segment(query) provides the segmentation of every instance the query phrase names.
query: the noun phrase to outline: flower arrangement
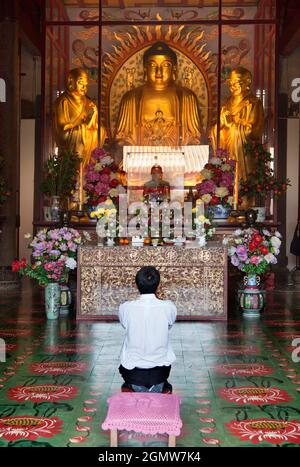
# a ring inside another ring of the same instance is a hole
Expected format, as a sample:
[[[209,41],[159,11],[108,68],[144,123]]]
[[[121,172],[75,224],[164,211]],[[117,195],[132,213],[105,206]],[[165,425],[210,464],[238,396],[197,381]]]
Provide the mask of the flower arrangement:
[[[75,188],[80,166],[80,158],[78,154],[67,151],[58,155],[50,155],[48,159],[45,163],[43,169],[41,187],[41,191],[47,196],[60,196],[62,200],[66,201],[68,197],[70,197]]]
[[[50,283],[57,282],[63,283],[67,282],[69,271],[75,269],[77,265],[76,259],[78,246],[86,241],[90,240],[90,236],[87,232],[83,232],[82,236],[77,230],[70,228],[65,227],[58,229],[43,229],[33,238],[29,246],[32,250],[32,264],[27,264],[26,259],[16,260],[12,262],[12,270],[19,273],[23,276],[27,276],[37,280],[40,285],[46,285]],[[28,234],[27,238],[32,235]]]
[[[109,197],[105,202],[98,205],[90,214],[90,218],[96,218],[98,221],[104,219],[108,221],[103,224],[98,223],[96,229],[98,237],[108,237],[112,238],[116,236],[117,232],[121,230],[121,226],[118,223],[116,216],[117,210],[112,200]]]
[[[262,205],[262,201],[269,192],[276,198],[277,198],[287,191],[287,187],[291,184],[289,179],[280,180],[275,177],[273,169],[271,167],[271,163],[273,160],[271,153],[266,150],[263,144],[250,142],[244,145],[246,156],[255,160],[255,171],[249,174],[247,180],[241,180],[240,183],[239,196],[256,197],[258,205]]]
[[[215,228],[212,226],[211,221],[202,214],[200,215],[195,217],[194,224],[195,222],[196,230],[196,235],[200,247],[204,247],[207,243],[208,240],[211,240],[215,232]]]
[[[97,147],[92,153],[92,158],[90,163],[86,166],[84,175],[85,179],[84,189],[86,193],[87,200],[87,204],[93,208],[104,202],[109,198],[117,201],[118,195],[125,192],[125,188],[121,185],[121,175],[116,164],[114,162],[113,158],[102,149]]]
[[[266,229],[259,230],[254,228],[250,228],[246,229],[237,229],[231,237],[225,237],[223,243],[228,246],[228,254],[232,264],[240,270],[248,274],[263,274],[271,264],[277,264],[277,257],[280,251],[281,241],[281,234],[277,231],[273,233]]]
[[[233,202],[234,173],[235,167],[235,161],[229,160],[227,151],[220,149],[218,149],[215,157],[210,158],[207,164],[206,164],[201,172],[203,178],[202,182],[196,185],[196,188],[198,192],[198,198],[204,202],[205,207],[210,206],[222,205],[226,208],[231,207]]]

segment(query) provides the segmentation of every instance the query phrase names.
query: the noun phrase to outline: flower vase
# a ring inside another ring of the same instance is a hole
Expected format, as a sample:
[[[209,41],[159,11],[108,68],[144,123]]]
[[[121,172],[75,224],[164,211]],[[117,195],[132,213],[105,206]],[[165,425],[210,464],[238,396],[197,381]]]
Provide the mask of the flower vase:
[[[260,313],[264,306],[265,302],[265,293],[259,288],[260,282],[260,277],[255,274],[249,274],[244,277],[244,288],[239,293],[239,303],[240,307],[243,311],[243,316],[253,316],[255,317],[260,316]]]
[[[106,241],[106,245],[112,247],[110,246],[114,246],[115,245],[115,241],[113,237],[107,237]]]
[[[70,288],[65,284],[61,285],[60,286],[60,315],[66,315],[69,313],[69,309],[72,302],[72,298]]]
[[[209,218],[216,219],[223,219],[223,220],[228,218],[231,210],[231,208],[225,207],[221,204],[217,204],[219,205],[212,206],[208,206],[207,211]]]
[[[45,290],[45,303],[47,319],[56,319],[59,317],[60,305],[60,298],[61,294],[60,285],[57,283],[50,283],[46,285]]]
[[[60,204],[60,197],[58,196],[52,196],[51,199],[51,208],[50,206],[51,214],[51,220],[55,222],[59,222],[60,220],[60,215],[61,211]]]

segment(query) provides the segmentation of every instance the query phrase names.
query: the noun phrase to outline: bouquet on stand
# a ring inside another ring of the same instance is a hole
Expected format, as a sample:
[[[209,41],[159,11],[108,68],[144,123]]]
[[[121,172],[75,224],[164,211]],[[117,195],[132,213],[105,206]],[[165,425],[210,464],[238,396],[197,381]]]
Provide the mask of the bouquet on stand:
[[[281,235],[277,230],[273,233],[266,229],[246,228],[248,229],[237,229],[232,236],[226,237],[223,242],[228,248],[228,253],[232,265],[236,267],[245,274],[244,280],[245,288],[240,295],[240,306],[245,312],[254,314],[260,311],[264,305],[264,295],[257,286],[260,284],[260,276],[266,272],[271,266],[277,264],[277,257],[280,253],[281,239]]]
[[[26,259],[16,260],[12,262],[12,270],[23,276],[27,276],[36,280],[41,285],[45,286],[46,309],[48,318],[53,319],[58,318],[60,298],[60,284],[67,284],[69,272],[77,267],[77,251],[79,246],[85,242],[90,240],[90,236],[86,231],[81,234],[76,230],[71,228],[64,227],[59,229],[43,229],[33,238],[29,245],[32,250],[32,263],[27,263]],[[30,237],[29,233],[26,237]]]
[[[235,166],[235,161],[228,159],[228,154],[226,151],[219,149],[216,153],[216,157],[210,158],[207,164],[205,164],[204,169],[200,172],[203,179],[196,187],[198,194],[198,198],[204,203],[207,214],[212,218],[227,218],[232,207],[233,203],[234,178]]]
[[[117,206],[119,193],[120,194],[126,193],[126,190],[122,184],[122,175],[112,157],[101,148],[96,148],[92,153],[92,158],[90,163],[86,167],[84,177],[85,180],[84,189],[86,193],[86,203],[90,212],[95,211],[97,206],[109,199]]]

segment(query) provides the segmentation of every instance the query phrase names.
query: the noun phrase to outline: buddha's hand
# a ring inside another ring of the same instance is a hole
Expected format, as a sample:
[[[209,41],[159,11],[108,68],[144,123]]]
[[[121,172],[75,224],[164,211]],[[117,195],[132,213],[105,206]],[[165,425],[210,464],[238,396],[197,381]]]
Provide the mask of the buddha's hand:
[[[67,124],[63,127],[63,131],[67,131],[73,129],[73,124],[69,123]]]
[[[221,125],[229,128],[232,124],[232,116],[230,112],[228,111],[222,111],[220,119]]]

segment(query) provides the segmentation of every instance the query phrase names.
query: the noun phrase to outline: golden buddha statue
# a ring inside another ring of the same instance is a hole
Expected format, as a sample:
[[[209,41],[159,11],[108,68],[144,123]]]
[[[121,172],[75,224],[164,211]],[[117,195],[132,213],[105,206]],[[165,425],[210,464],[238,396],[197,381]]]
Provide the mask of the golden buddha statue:
[[[130,90],[125,93],[121,101],[116,128],[115,139],[120,145],[173,146],[195,144],[199,144],[201,136],[201,121],[197,98],[193,91],[189,89],[176,84],[177,55],[166,43],[156,42],[144,53],[143,60],[145,78],[146,82],[141,86]]]
[[[158,203],[166,201],[170,201],[170,185],[167,181],[163,180],[163,172],[162,167],[156,164],[151,169],[151,180],[145,183],[143,189],[143,196],[146,202],[152,202],[159,202]]]
[[[82,162],[83,168],[90,160],[92,150],[98,146],[98,112],[97,107],[91,99],[87,95],[88,84],[89,80],[87,71],[81,68],[76,68],[69,71],[66,82],[66,91],[55,100],[53,112],[53,134],[60,153],[67,150],[75,152],[82,158]],[[104,142],[106,134],[104,128],[100,127],[100,147]]]
[[[245,155],[244,148],[244,144],[250,141],[260,141],[263,133],[264,125],[264,113],[261,100],[254,96],[251,91],[252,77],[251,72],[241,66],[232,70],[228,80],[231,95],[222,107],[220,117],[220,140],[219,147],[228,151],[230,159],[237,160],[237,180],[246,179],[249,173],[255,171],[255,159]],[[211,138],[214,151],[218,148],[217,139],[217,124],[212,129],[211,134]]]

